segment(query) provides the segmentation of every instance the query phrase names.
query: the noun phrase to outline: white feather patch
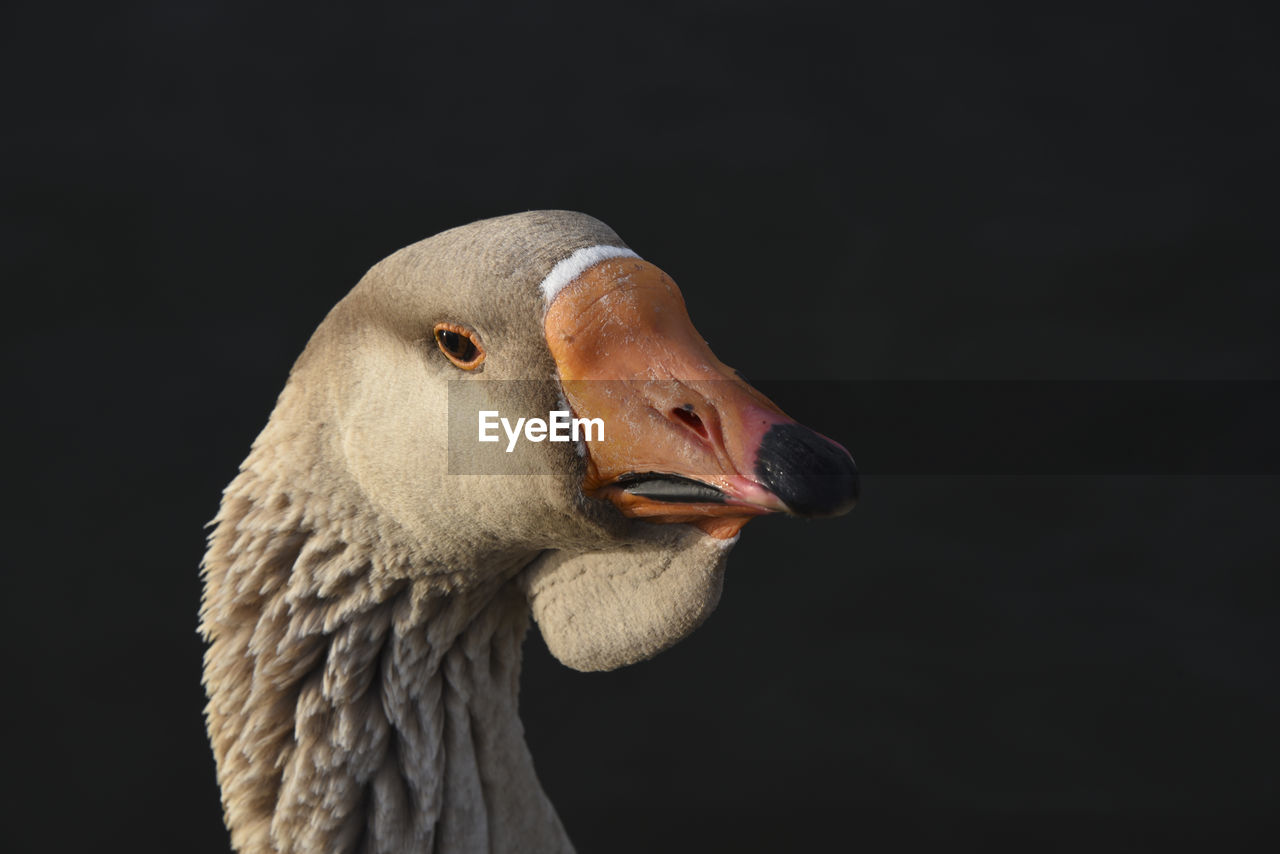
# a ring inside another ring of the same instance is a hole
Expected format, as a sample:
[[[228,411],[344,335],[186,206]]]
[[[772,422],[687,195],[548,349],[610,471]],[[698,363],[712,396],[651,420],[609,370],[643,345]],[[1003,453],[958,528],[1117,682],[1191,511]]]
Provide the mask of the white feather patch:
[[[555,265],[540,285],[546,306],[550,305],[558,293],[587,269],[602,261],[614,258],[639,258],[636,252],[622,247],[598,245],[579,249]]]

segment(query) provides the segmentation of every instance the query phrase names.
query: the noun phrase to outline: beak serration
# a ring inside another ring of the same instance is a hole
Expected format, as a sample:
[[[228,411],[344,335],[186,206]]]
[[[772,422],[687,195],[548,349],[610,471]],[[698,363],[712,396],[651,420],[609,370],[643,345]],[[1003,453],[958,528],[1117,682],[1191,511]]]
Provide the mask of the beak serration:
[[[640,473],[626,475],[618,479],[617,485],[630,494],[659,501],[686,503],[724,503],[725,499],[724,493],[715,487],[683,476],[663,473]]]

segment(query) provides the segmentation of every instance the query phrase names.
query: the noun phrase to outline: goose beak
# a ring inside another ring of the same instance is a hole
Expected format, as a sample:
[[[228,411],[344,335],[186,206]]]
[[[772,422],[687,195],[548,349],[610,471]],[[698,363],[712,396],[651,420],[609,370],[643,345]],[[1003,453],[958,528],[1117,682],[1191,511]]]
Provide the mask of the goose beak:
[[[660,268],[636,258],[613,258],[588,268],[554,297],[545,318],[545,334],[567,399],[577,418],[600,419],[604,435],[586,443],[588,460],[583,489],[588,496],[612,502],[623,514],[653,522],[694,524],[713,537],[731,539],[754,516],[778,512],[807,517],[839,515],[851,509],[858,495],[858,476],[851,456],[841,445],[797,423],[715,357],[691,323],[678,287]]]

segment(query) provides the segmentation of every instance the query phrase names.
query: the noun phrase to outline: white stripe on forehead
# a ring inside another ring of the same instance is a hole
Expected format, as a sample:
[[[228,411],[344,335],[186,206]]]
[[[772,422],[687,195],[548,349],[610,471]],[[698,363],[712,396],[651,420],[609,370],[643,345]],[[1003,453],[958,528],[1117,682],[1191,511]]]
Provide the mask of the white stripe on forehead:
[[[569,256],[556,264],[541,283],[540,287],[544,296],[545,306],[549,307],[558,293],[587,269],[602,261],[614,258],[639,258],[638,254],[629,249],[615,246],[598,245],[578,249]]]

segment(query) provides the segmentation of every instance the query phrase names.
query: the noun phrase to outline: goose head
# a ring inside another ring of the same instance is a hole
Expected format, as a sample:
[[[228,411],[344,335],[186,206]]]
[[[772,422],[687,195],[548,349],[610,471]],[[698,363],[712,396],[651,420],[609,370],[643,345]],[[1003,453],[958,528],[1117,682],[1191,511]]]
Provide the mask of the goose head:
[[[848,511],[856,496],[856,473],[845,449],[797,424],[716,358],[691,324],[678,288],[666,274],[628,249],[610,228],[583,214],[549,211],[494,218],[447,231],[395,253],[372,268],[324,319],[293,368],[271,416],[223,498],[205,558],[201,631],[210,644],[205,656],[206,716],[233,845],[240,851],[572,850],[566,835],[537,781],[516,710],[521,641],[531,612],[552,654],[572,668],[604,671],[651,656],[691,633],[717,604],[727,555],[744,523],[761,514],[832,515]],[[484,413],[517,425],[558,412],[601,424],[604,434],[559,442],[525,428],[522,440],[479,441]]]
[[[501,217],[454,229],[397,252],[373,268],[323,322],[294,371],[289,385],[306,392],[307,421],[328,434],[325,466],[349,479],[376,513],[430,558],[424,572],[451,567],[450,583],[461,589],[486,586],[483,566],[505,575],[519,565],[521,585],[549,648],[565,665],[584,670],[610,669],[648,657],[688,635],[718,602],[726,557],[744,523],[768,512],[819,517],[847,512],[856,499],[857,475],[847,450],[797,423],[715,357],[688,317],[680,289],[661,269],[635,255],[605,224],[582,214],[552,211]],[[595,441],[539,442],[493,430],[499,442],[480,443],[478,425],[484,411],[513,423],[565,411],[604,425]]]

